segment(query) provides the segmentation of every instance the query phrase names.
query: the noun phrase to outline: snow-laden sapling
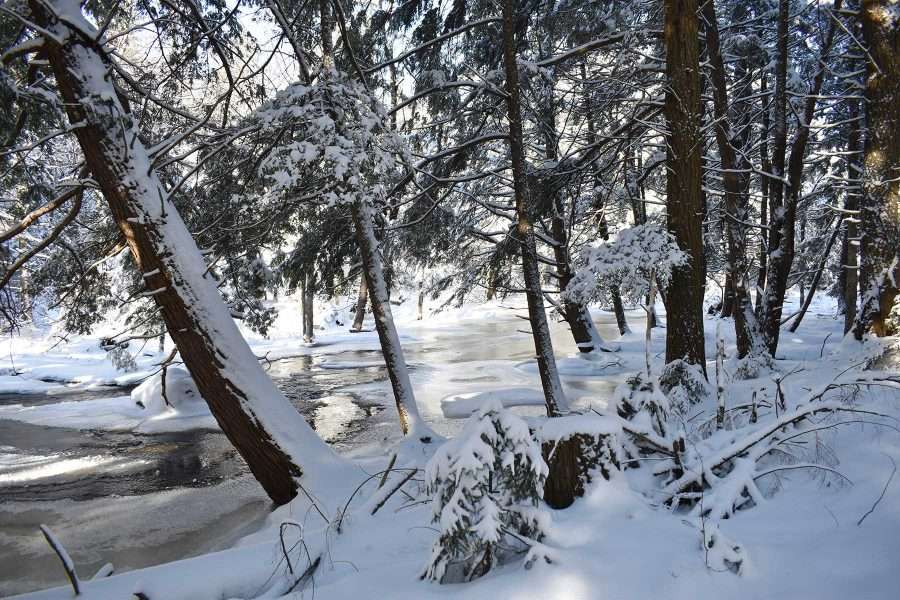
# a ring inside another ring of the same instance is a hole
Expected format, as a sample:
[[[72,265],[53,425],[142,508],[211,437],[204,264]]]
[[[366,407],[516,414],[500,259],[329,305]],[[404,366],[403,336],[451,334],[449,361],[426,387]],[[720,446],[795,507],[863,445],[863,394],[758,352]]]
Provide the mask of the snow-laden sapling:
[[[103,339],[100,344],[101,348],[107,352],[107,356],[114,367],[119,371],[127,373],[137,371],[138,367],[134,358],[128,350],[128,342],[118,343],[110,339]]]
[[[696,405],[713,396],[713,392],[702,371],[698,366],[679,359],[666,364],[659,376],[659,387],[668,398],[673,409],[684,412],[688,406]]]
[[[496,566],[511,560],[539,542],[549,525],[549,515],[539,508],[548,471],[539,445],[533,438],[525,421],[505,410],[499,402],[491,402],[470,417],[460,435],[444,444],[425,467],[428,492],[432,495],[433,517],[440,528],[440,535],[432,550],[431,557],[421,577],[445,583],[468,581],[482,576]]]
[[[660,390],[659,384],[656,378],[640,372],[618,386],[614,391],[613,401],[619,416],[633,422],[636,429],[643,432],[654,432],[662,438],[666,438],[668,434],[668,424],[670,409],[669,401],[665,394]]]
[[[657,224],[647,223],[620,231],[614,241],[586,248],[581,257],[579,267],[566,290],[566,295],[573,300],[585,303],[598,301],[611,285],[619,286],[622,294],[638,302],[642,301],[649,293],[654,282],[666,287],[674,268],[687,264],[688,256],[679,247],[674,237]]]

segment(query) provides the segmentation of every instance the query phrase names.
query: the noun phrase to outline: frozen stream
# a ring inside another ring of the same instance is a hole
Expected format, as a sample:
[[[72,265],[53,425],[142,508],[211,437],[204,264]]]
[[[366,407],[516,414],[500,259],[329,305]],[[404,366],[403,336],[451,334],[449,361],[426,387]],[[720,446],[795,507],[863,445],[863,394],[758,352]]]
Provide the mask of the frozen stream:
[[[120,571],[157,564],[227,547],[259,526],[272,507],[224,436],[218,431],[198,430],[152,435],[46,426],[0,419],[0,596],[65,583],[63,572],[38,531],[39,523],[49,525],[68,549],[84,579],[109,561]],[[406,326],[402,332],[413,340],[404,343],[421,411],[439,432],[452,435],[462,421],[445,418],[440,401],[451,395],[497,390],[534,396],[540,382],[529,361],[534,353],[530,336],[521,331],[525,323],[511,314],[498,320],[466,320],[452,327]],[[342,453],[384,447],[400,437],[394,407],[379,351],[352,351],[280,360],[269,364],[269,373],[291,401],[329,443]],[[602,404],[621,377],[621,369],[601,369],[593,376],[563,368],[563,381],[574,404]],[[31,406],[75,401],[84,402],[127,393],[127,389],[113,388],[96,391],[0,395],[0,405],[16,404]],[[567,330],[556,324],[553,332],[559,357],[571,356],[573,345]],[[611,339],[618,336],[606,313],[598,320],[601,334]],[[540,411],[537,406],[517,410]]]

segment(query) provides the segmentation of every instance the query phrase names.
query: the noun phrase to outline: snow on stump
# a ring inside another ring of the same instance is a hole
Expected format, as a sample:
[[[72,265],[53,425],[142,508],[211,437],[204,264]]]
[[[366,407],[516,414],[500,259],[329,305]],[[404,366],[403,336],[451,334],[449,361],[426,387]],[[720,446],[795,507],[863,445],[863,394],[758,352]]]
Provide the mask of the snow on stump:
[[[505,410],[498,401],[492,401],[471,416],[459,436],[442,445],[426,466],[427,490],[432,497],[433,519],[440,527],[440,534],[421,578],[446,583],[470,581],[484,575],[496,566],[509,562],[538,545],[549,524],[549,515],[539,508],[548,471],[538,444],[533,438],[525,421]]]
[[[549,472],[544,489],[544,501],[553,508],[561,509],[570,506],[577,497],[583,496],[586,488],[598,473],[606,480],[610,479],[612,472],[620,470],[619,449],[621,428],[610,419],[591,415],[573,415],[546,420],[534,433],[541,442],[543,456],[548,465]]]

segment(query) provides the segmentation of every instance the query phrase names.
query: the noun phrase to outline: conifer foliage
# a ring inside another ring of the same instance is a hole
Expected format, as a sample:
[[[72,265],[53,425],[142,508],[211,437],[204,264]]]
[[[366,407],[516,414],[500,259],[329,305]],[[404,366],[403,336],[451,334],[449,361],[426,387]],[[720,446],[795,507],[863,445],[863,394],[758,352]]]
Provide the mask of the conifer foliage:
[[[426,468],[428,491],[432,496],[434,521],[439,524],[440,534],[421,578],[442,582],[465,581],[480,577],[496,566],[511,559],[542,538],[549,523],[549,515],[539,508],[548,471],[542,456],[540,446],[533,438],[525,421],[506,410],[497,401],[486,405],[470,417],[460,435],[444,444],[429,462]]]

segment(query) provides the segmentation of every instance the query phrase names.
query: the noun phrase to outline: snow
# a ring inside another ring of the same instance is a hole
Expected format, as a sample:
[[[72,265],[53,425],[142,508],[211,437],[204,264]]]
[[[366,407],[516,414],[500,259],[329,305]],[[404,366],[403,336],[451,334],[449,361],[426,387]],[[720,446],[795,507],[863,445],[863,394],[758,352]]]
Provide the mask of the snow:
[[[441,410],[446,418],[467,418],[471,414],[499,401],[503,407],[524,406],[544,406],[544,397],[540,391],[529,388],[512,388],[476,393],[455,394],[441,400]]]
[[[0,406],[0,419],[9,419],[49,427],[61,427],[118,431],[132,430],[138,433],[157,433],[179,431],[190,429],[218,429],[216,422],[187,372],[179,368],[168,368],[166,386],[170,406],[162,398],[161,373],[150,377],[132,391],[130,396],[63,402],[30,406],[15,404]]]
[[[539,558],[523,570],[522,562],[499,567],[475,582],[448,586],[418,581],[438,534],[431,528],[431,505],[393,494],[383,509],[372,517],[369,499],[375,497],[379,476],[364,485],[349,505],[340,534],[333,524],[353,489],[371,475],[383,470],[396,447],[390,439],[356,450],[353,455],[358,472],[322,477],[315,491],[329,522],[319,517],[306,497],[274,512],[256,532],[231,549],[85,583],[85,599],[96,600],[128,597],[136,588],[153,598],[252,598],[272,584],[272,589],[286,589],[289,575],[282,561],[278,531],[282,521],[299,521],[311,557],[324,556],[315,576],[315,598],[330,599],[382,597],[399,599],[464,598],[697,598],[747,599],[776,597],[887,600],[900,584],[895,557],[900,555],[900,484],[895,479],[886,489],[892,461],[900,461],[900,435],[889,428],[859,423],[819,431],[816,436],[839,460],[835,468],[853,480],[852,486],[808,470],[780,471],[759,481],[762,497],[758,505],[734,512],[727,520],[704,516],[697,509],[676,512],[662,503],[652,472],[658,463],[644,462],[641,468],[614,472],[609,482],[598,477],[571,508],[554,512],[541,546],[532,550]],[[461,418],[495,401],[540,414],[538,382],[527,335],[509,333],[519,327],[509,307],[525,308],[518,298],[504,304],[469,305],[415,322],[413,301],[395,308],[400,339],[413,361],[426,361],[409,372],[424,418],[444,435],[460,432]],[[825,293],[816,296],[807,319],[795,334],[786,335],[774,373],[753,380],[734,379],[734,333],[729,321],[720,327],[729,359],[723,362],[728,410],[748,401],[755,389],[760,404],[771,403],[775,391],[772,376],[796,371],[782,382],[790,415],[799,402],[823,387],[850,364],[862,363],[875,352],[875,344],[860,345],[841,336],[842,323]],[[612,390],[630,374],[643,370],[643,319],[638,311],[628,313],[633,331],[614,341],[622,350],[581,359],[564,330],[553,329],[568,396],[580,411],[593,407],[604,415],[569,417],[543,422],[541,437],[559,440],[574,431],[621,436],[621,421],[611,411]],[[344,334],[338,327],[318,333],[319,347],[294,349],[324,364],[370,368],[378,361],[343,359],[339,350],[378,347],[374,334]],[[329,424],[362,414],[337,393],[314,412],[315,427],[326,440],[340,432]],[[900,417],[900,403],[888,391],[873,391],[863,396],[868,407]],[[256,355],[290,350],[289,335],[267,341],[251,338]],[[737,434],[726,428],[704,441],[712,448],[729,448]],[[423,467],[429,456],[405,452],[396,461],[397,468]],[[665,329],[652,330],[651,355],[658,367]],[[70,589],[63,587],[27,595],[34,599],[69,598]],[[438,354],[415,353],[436,340],[455,340]],[[354,395],[373,395],[387,386],[385,382],[352,388]],[[402,489],[418,501],[428,500],[415,480]],[[306,553],[298,550],[291,557],[295,568],[307,566]],[[715,339],[716,318],[704,319],[709,340]],[[885,489],[884,498],[860,526],[857,523]],[[734,471],[735,486],[751,473]],[[828,398],[821,405],[842,405],[840,397]],[[734,498],[725,481],[717,493]],[[797,305],[797,295],[790,295],[785,311]],[[714,415],[715,399],[709,399],[710,412],[694,421]],[[400,482],[401,474],[391,474],[387,487]],[[715,494],[709,494],[706,507],[717,505]],[[739,575],[729,568],[740,557]],[[609,313],[594,313],[609,322]]]

